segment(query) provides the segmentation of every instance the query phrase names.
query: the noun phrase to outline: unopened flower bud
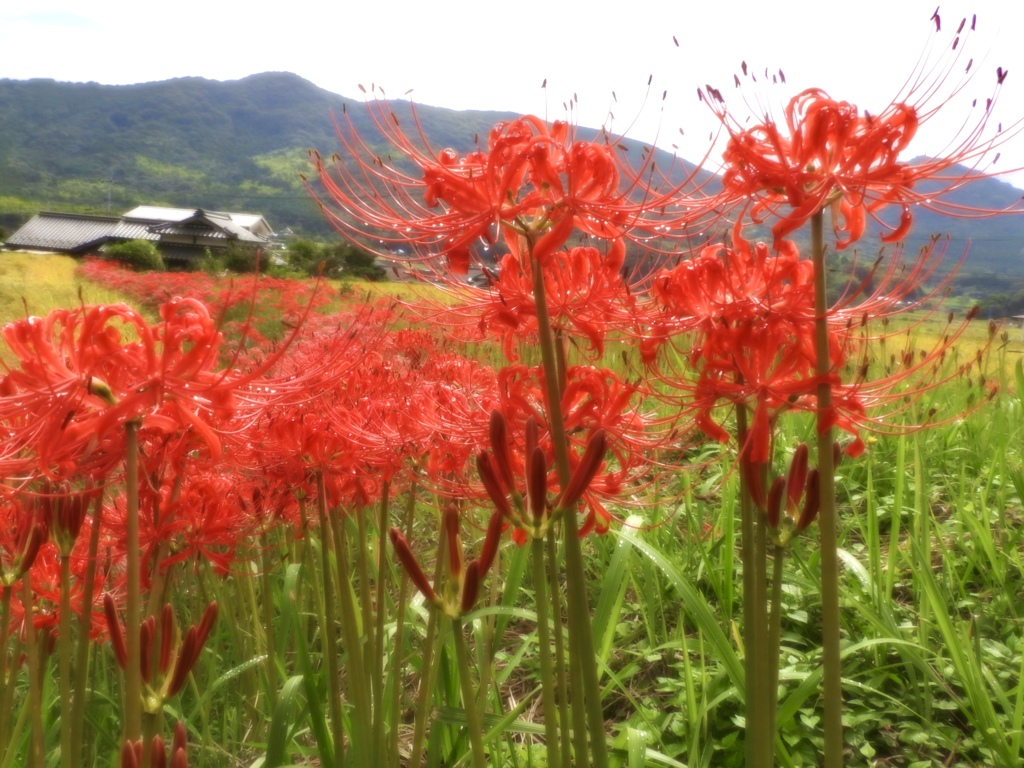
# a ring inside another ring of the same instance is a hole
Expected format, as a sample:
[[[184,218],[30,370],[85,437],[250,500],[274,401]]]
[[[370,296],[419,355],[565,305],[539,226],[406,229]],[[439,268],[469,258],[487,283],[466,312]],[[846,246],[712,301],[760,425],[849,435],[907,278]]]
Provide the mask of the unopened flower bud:
[[[150,615],[142,624],[139,631],[140,639],[140,668],[143,681],[148,684],[151,680],[151,673],[152,667],[151,663],[152,653],[153,637],[155,630],[155,618]]]
[[[796,530],[801,531],[807,528],[816,518],[819,510],[820,502],[819,474],[816,468],[809,471],[806,485],[804,506],[799,518],[796,523]]]
[[[786,480],[781,475],[774,479],[768,495],[765,509],[768,524],[770,528],[775,529],[779,527],[783,502],[783,498],[786,488]]]
[[[525,429],[525,450],[524,455],[528,457],[532,455],[534,450],[538,444],[538,425],[535,417],[532,415],[527,418]]]
[[[112,650],[119,665],[124,670],[127,665],[127,653],[126,644],[113,599],[110,593],[105,593],[103,597],[104,613]]]
[[[12,563],[10,584],[22,577],[32,566],[42,546],[48,537],[48,529],[42,517],[34,517],[23,530],[24,534],[19,529],[19,536],[22,545],[17,549],[19,553]]]
[[[501,512],[496,511],[491,515],[480,555],[480,569],[481,575],[485,575],[489,572],[497,553],[502,533],[503,523]]]
[[[107,383],[96,377],[92,377],[89,382],[87,388],[89,393],[102,399],[109,406],[116,405],[117,401],[111,389]]]
[[[430,603],[437,603],[437,597],[424,572],[418,563],[402,533],[397,528],[392,527],[389,532],[392,545],[400,562],[413,583]]]
[[[498,476],[504,485],[506,491],[513,489],[515,485],[511,456],[511,451],[508,439],[506,419],[500,411],[495,410],[491,412],[489,431],[490,441],[494,459],[494,467]]]
[[[787,487],[786,507],[790,510],[796,509],[800,498],[803,492],[808,469],[808,457],[809,453],[808,446],[802,442],[795,451],[790,467],[786,483]]]
[[[498,511],[504,516],[510,519],[512,518],[512,510],[506,494],[495,472],[493,463],[489,454],[482,452],[477,455],[477,470],[485,489]]]
[[[125,741],[122,747],[120,764],[121,768],[139,768],[141,763],[142,740],[134,742],[130,741]]]
[[[208,605],[197,629],[197,644],[196,655],[202,649],[209,635],[216,620],[219,610],[218,605],[216,601],[211,601]]]
[[[464,614],[469,612],[475,603],[477,598],[481,577],[481,568],[479,560],[473,560],[466,567],[465,574],[462,586],[462,591],[460,603],[460,612]]]
[[[165,604],[161,616],[160,629],[161,627],[161,641],[159,650],[158,669],[161,675],[165,676],[169,669],[172,652],[172,648],[175,626],[175,622],[173,610],[170,604]]]
[[[182,720],[177,720],[174,730],[171,750],[174,754],[179,750],[184,752],[187,748],[187,732]],[[173,759],[172,761],[172,768],[173,768]]]
[[[457,579],[462,575],[464,561],[460,533],[460,518],[458,510],[453,506],[449,506],[444,509],[443,517],[446,533],[446,542],[449,559],[449,572],[453,578]]]
[[[85,493],[73,492],[69,487],[65,487],[49,500],[52,510],[54,542],[61,557],[69,557],[79,536],[91,496]]]
[[[569,483],[562,493],[557,506],[561,509],[568,509],[574,506],[587,488],[603,462],[606,441],[604,431],[599,429],[591,436],[584,453]]]
[[[545,516],[547,509],[547,466],[545,457],[543,452],[539,447],[535,447],[530,458],[528,478],[528,485],[529,507],[534,520],[539,523]]]
[[[151,742],[150,761],[150,768],[166,768],[167,764],[166,751],[165,745],[161,734],[154,734]]]
[[[175,696],[182,688],[195,660],[196,634],[196,627],[189,627],[181,643],[172,675],[166,689],[167,696]]]

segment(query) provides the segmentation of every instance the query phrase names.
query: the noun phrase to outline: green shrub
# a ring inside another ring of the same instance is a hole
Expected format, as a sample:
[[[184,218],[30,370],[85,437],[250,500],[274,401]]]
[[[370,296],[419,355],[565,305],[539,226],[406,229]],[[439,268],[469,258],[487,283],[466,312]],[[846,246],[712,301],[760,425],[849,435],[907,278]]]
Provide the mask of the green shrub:
[[[222,261],[224,268],[231,272],[242,274],[252,273],[265,267],[265,257],[255,248],[239,246],[233,243],[226,251],[218,255],[218,260]]]
[[[320,275],[331,278],[341,278],[362,279],[372,281],[382,281],[387,279],[386,270],[377,264],[373,255],[349,243],[332,244],[320,243],[307,240],[296,240],[289,244],[287,250],[287,258],[289,266],[313,277]]]
[[[153,242],[146,240],[131,240],[125,242],[112,245],[106,248],[105,253],[106,258],[115,261],[128,268],[138,271],[164,271],[166,267],[163,259]]]

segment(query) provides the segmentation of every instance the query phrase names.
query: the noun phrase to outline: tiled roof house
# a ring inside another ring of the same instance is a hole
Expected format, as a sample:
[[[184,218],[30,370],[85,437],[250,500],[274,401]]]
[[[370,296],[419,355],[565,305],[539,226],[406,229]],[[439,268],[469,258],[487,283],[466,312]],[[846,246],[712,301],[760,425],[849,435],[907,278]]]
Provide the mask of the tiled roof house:
[[[198,209],[182,209],[141,206],[119,217],[41,212],[11,235],[3,245],[8,249],[62,253],[77,255],[99,252],[106,244],[136,239],[153,240],[167,262],[182,264],[202,259],[207,248],[213,251],[226,249],[233,244],[255,247],[267,246],[273,232],[264,218],[256,214],[217,212]]]

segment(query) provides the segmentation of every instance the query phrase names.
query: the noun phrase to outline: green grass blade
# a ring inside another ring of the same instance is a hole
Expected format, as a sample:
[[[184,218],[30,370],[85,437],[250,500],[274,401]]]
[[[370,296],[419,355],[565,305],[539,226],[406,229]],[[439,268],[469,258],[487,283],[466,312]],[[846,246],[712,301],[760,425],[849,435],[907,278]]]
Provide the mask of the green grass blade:
[[[723,666],[731,682],[736,689],[736,695],[741,701],[744,695],[744,674],[743,665],[728,636],[719,624],[710,604],[694,587],[691,581],[662,553],[637,537],[635,533],[625,530],[619,530],[614,534],[629,541],[639,551],[654,562],[680,594],[686,611],[704,636],[714,649],[716,656]]]
[[[294,701],[301,693],[303,689],[303,675],[296,675],[288,679],[279,693],[278,700],[272,718],[268,735],[267,750],[263,768],[276,768],[286,764],[287,751],[293,706]]]

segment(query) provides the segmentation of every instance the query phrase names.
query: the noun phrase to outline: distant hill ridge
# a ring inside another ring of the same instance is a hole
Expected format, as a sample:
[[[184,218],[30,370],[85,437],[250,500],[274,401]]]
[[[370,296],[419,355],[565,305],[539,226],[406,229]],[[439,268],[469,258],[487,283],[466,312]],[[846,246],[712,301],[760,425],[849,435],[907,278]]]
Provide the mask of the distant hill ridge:
[[[330,231],[298,176],[310,170],[307,150],[316,149],[326,156],[339,148],[331,117],[346,108],[359,129],[371,132],[363,102],[333,94],[291,73],[270,72],[225,82],[193,77],[124,86],[56,82],[52,80],[0,80],[0,222],[12,228],[40,209],[117,213],[141,204],[260,212],[279,230],[287,227],[309,234],[326,234]],[[958,244],[973,241],[966,269],[1024,279],[1024,216],[1008,216],[974,220],[946,218],[920,209],[907,247],[915,249],[927,241],[929,233],[950,233]],[[472,148],[474,135],[484,138],[496,122],[517,116],[509,112],[459,111],[416,105],[419,121],[434,147]],[[949,198],[964,206],[1001,209],[1018,203],[1022,191],[996,179],[982,179]],[[408,114],[409,104],[397,101],[391,106],[401,119]],[[659,150],[658,165],[667,169],[672,156]],[[878,239],[864,240],[863,250],[873,250]],[[639,152],[640,142],[627,142]],[[581,128],[583,136],[597,133]]]

